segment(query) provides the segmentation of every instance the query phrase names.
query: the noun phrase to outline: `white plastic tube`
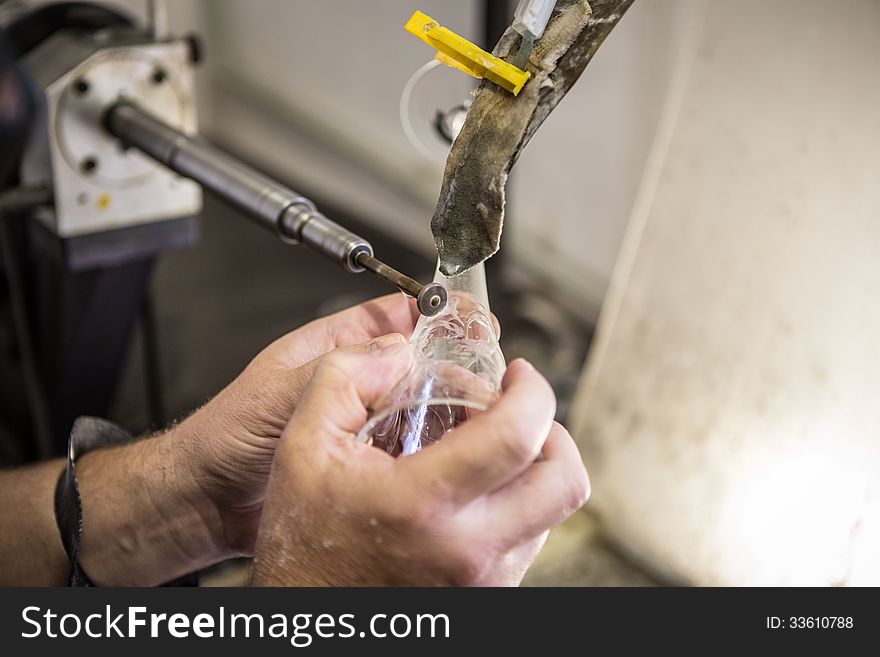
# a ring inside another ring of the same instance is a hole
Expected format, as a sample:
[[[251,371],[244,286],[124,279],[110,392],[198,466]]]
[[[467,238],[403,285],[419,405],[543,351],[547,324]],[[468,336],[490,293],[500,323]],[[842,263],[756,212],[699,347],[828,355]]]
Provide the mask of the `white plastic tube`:
[[[515,12],[515,17],[512,26],[515,31],[524,36],[528,32],[536,39],[541,37],[548,22],[551,14],[556,4],[556,0],[521,0]]]

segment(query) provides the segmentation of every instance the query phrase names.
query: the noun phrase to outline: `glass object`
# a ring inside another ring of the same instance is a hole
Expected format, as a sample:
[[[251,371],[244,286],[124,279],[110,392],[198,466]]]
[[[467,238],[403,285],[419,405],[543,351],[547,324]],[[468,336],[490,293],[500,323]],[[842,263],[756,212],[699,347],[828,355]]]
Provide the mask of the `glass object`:
[[[412,454],[435,442],[454,427],[489,408],[501,393],[501,382],[506,366],[489,308],[484,266],[480,265],[449,279],[437,270],[433,281],[443,283],[449,292],[446,309],[431,317],[421,316],[417,323],[411,341],[415,351],[412,366],[404,377],[378,406],[359,434],[358,439],[383,449],[393,456]]]

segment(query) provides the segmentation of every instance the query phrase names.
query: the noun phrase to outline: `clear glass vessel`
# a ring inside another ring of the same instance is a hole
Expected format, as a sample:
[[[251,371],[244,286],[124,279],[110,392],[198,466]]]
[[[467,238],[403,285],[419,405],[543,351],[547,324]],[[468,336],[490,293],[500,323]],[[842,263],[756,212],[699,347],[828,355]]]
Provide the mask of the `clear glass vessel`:
[[[448,301],[445,309],[433,317],[422,316],[418,321],[411,340],[415,350],[412,367],[404,377],[377,407],[357,437],[396,456],[412,454],[435,442],[454,427],[489,408],[501,393],[501,381],[506,367],[489,307],[484,266],[482,264],[449,279],[437,270],[434,280],[444,284],[448,291]]]

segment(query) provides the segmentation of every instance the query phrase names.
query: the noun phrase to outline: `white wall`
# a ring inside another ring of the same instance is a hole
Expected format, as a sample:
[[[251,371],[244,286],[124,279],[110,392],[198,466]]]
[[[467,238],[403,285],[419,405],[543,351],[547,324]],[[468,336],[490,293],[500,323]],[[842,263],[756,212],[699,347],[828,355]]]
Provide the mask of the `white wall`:
[[[680,103],[669,112],[650,175],[646,177],[593,344],[585,382],[575,404],[575,432],[594,483],[590,508],[601,516],[608,531],[641,560],[678,579],[709,585],[880,585],[880,341],[880,258],[880,80],[876,64],[880,59],[880,2],[853,0],[830,7],[821,0],[711,0],[691,62],[691,74],[680,79]]]

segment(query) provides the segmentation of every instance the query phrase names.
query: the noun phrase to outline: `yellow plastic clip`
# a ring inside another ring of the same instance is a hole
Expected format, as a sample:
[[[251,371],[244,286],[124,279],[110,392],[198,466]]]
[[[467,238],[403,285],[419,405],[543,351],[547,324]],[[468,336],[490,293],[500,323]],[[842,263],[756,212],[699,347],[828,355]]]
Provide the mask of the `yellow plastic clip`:
[[[441,26],[431,18],[420,11],[416,11],[405,25],[405,29],[438,50],[436,59],[447,65],[462,71],[474,77],[488,79],[516,96],[529,78],[530,74],[482,49],[448,29]]]

